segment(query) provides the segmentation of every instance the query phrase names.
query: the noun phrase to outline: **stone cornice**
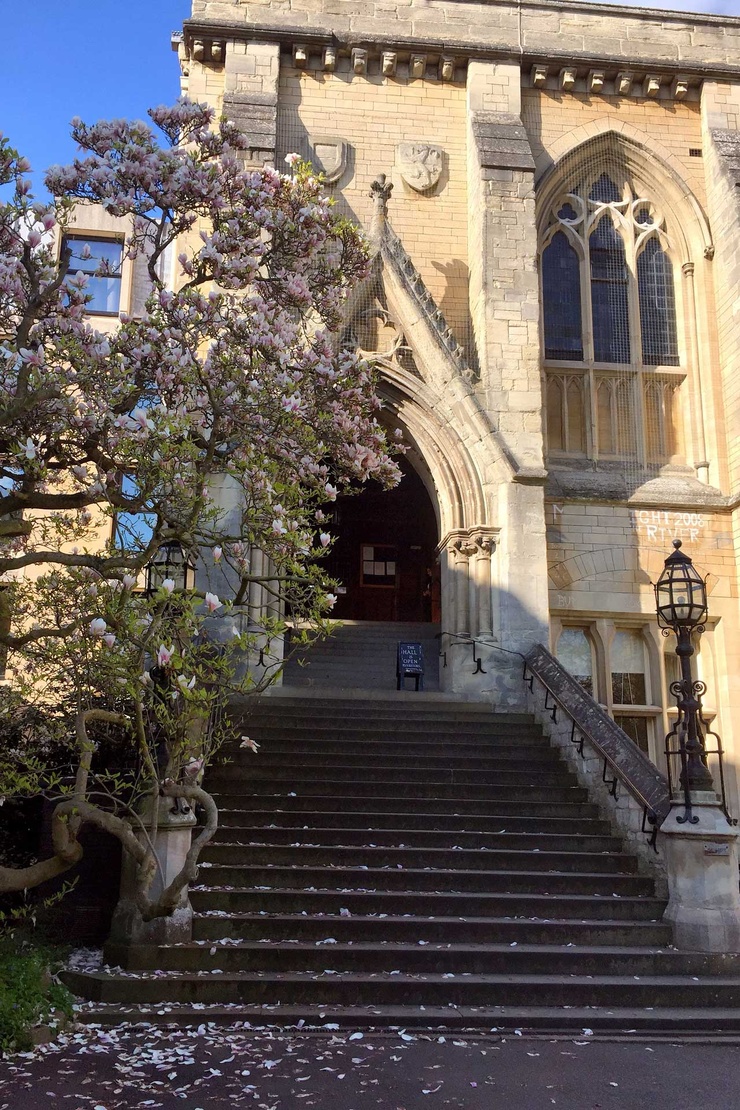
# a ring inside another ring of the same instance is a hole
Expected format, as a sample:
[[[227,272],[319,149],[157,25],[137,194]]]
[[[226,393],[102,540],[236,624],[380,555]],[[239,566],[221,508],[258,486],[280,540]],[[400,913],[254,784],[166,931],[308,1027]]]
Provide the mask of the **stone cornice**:
[[[299,43],[318,53],[326,46],[334,47],[339,55],[349,56],[353,49],[364,49],[376,57],[384,50],[393,50],[405,61],[411,53],[427,52],[435,65],[442,55],[452,58],[457,66],[465,66],[469,58],[520,61],[525,74],[537,62],[563,67],[569,63],[582,67],[604,66],[616,72],[630,67],[641,75],[648,73],[699,78],[740,80],[740,18],[701,16],[620,7],[615,5],[567,4],[549,0],[547,4],[523,3],[522,10],[555,13],[585,20],[581,34],[551,32],[539,34],[535,23],[521,35],[513,27],[493,26],[488,30],[483,19],[471,23],[466,34],[455,34],[455,23],[425,26],[420,18],[418,32],[410,35],[396,32],[393,25],[376,20],[382,31],[368,28],[369,17],[355,30],[346,16],[317,13],[308,25],[286,18],[282,13],[270,22],[194,18],[184,21],[184,42],[188,53],[195,39],[279,42],[290,52]],[[710,46],[683,51],[671,41],[670,22],[677,22],[676,35],[691,29],[715,31],[719,44],[726,29],[730,31],[723,59],[712,60]],[[607,21],[618,17],[627,28],[631,23],[635,37],[612,42],[611,28],[604,27],[609,49],[588,49],[589,39],[598,35],[587,20],[600,16]],[[674,52],[674,58],[646,50],[647,42],[638,38],[643,23],[662,24],[667,53]],[[490,6],[515,11],[514,5],[506,3]],[[696,53],[711,57],[706,62]],[[463,5],[468,0],[454,0]],[[583,48],[576,48],[579,38]]]

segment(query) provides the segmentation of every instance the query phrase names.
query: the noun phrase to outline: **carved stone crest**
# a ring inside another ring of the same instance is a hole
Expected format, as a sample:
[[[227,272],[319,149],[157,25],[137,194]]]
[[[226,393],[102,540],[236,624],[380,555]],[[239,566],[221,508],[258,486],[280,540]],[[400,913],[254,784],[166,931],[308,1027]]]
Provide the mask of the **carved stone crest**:
[[[403,180],[412,188],[419,192],[427,191],[436,185],[441,175],[443,164],[443,148],[432,144],[417,142],[406,142],[397,145],[397,159]]]
[[[310,160],[315,170],[323,173],[325,180],[329,185],[337,182],[345,171],[347,160],[347,143],[339,137],[322,135],[313,135],[309,137],[310,153]]]

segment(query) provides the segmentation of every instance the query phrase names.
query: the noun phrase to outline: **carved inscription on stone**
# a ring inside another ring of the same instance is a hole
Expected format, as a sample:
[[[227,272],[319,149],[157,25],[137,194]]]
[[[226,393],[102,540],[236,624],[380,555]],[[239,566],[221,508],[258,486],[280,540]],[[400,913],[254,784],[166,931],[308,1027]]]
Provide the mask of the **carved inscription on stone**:
[[[432,144],[417,142],[399,143],[396,149],[397,159],[403,180],[412,188],[419,192],[428,191],[436,185],[440,178],[443,166],[443,151],[441,147]]]

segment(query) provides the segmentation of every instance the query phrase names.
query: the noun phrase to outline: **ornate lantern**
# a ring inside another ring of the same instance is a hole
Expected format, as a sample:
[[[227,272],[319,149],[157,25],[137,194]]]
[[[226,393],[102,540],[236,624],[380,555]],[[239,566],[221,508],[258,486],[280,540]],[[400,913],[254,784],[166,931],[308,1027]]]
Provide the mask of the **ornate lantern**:
[[[166,580],[173,580],[175,590],[183,591],[192,590],[195,585],[195,566],[179,542],[175,541],[169,541],[160,546],[150,563],[146,567],[146,592],[150,595],[160,588]]]

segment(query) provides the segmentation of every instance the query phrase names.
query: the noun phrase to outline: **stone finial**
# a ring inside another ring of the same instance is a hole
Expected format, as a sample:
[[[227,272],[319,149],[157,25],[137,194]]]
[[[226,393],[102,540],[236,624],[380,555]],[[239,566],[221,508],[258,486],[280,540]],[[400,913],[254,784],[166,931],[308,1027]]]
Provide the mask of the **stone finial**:
[[[424,77],[427,63],[427,54],[412,53],[410,57],[409,62],[409,76],[413,79],[420,79]]]
[[[659,94],[661,86],[661,76],[649,74],[645,76],[643,84],[643,96],[650,98],[656,98]]]
[[[455,68],[455,63],[454,58],[447,56],[443,56],[440,58],[439,69],[439,79],[445,82],[450,82],[454,80]]]
[[[671,94],[674,99],[679,101],[685,99],[688,93],[688,78],[685,76],[677,75],[674,79],[671,86]]]
[[[370,188],[370,196],[372,200],[372,212],[369,231],[369,238],[375,245],[379,250],[385,233],[388,210],[388,204],[393,188],[393,184],[387,180],[386,175],[381,173],[372,182]]]
[[[368,52],[366,49],[358,48],[353,48],[351,54],[352,70],[357,75],[363,75],[367,72]]]
[[[603,70],[592,70],[588,73],[587,84],[588,89],[591,93],[596,95],[600,94],[603,90],[605,78],[605,74]]]
[[[370,188],[370,196],[374,203],[373,210],[385,217],[387,216],[387,207],[393,188],[393,183],[388,181],[386,175],[381,173],[372,182]]]
[[[293,63],[295,68],[305,68],[308,63],[308,47],[304,44],[298,44],[293,46]]]
[[[544,88],[546,85],[548,74],[548,68],[546,65],[536,64],[532,66],[530,77],[532,87],[537,88]]]
[[[322,63],[324,71],[332,72],[335,71],[337,62],[337,55],[335,47],[331,46],[324,47]]]
[[[565,67],[560,71],[559,78],[559,86],[562,91],[567,92],[572,91],[575,85],[577,77],[577,71],[575,67]]]
[[[631,92],[634,76],[631,72],[626,71],[622,71],[617,74],[615,81],[615,90],[619,96],[629,96]]]

